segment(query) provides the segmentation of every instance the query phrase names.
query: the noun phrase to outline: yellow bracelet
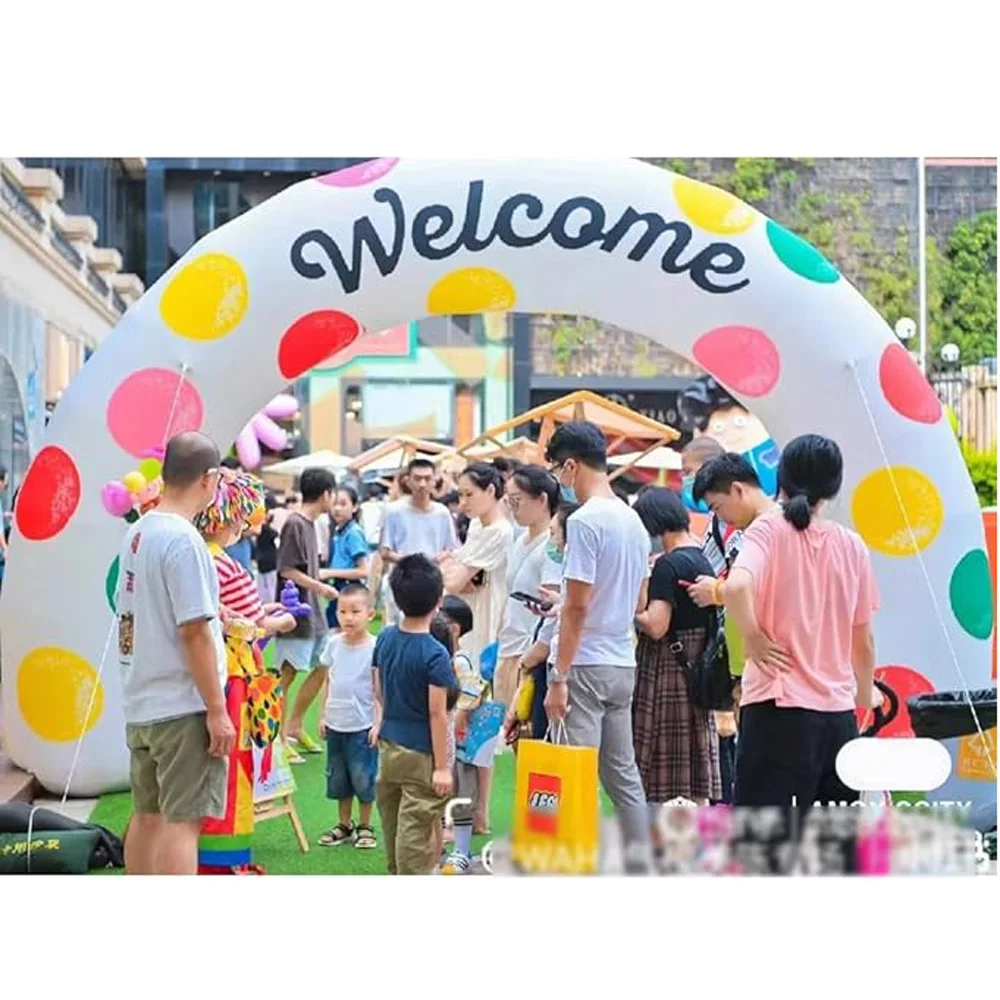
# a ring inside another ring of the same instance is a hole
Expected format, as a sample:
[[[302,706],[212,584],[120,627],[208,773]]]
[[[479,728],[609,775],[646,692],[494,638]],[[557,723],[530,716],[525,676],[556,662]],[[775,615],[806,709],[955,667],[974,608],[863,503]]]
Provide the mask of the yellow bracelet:
[[[713,599],[715,604],[721,606],[724,604],[723,588],[723,580],[719,579],[716,579],[713,586]]]

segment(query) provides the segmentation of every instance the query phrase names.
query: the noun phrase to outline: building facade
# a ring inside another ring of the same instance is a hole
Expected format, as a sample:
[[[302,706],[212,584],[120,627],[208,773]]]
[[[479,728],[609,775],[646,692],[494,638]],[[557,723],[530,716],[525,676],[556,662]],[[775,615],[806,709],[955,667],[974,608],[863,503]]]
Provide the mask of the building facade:
[[[27,166],[14,158],[0,160],[0,463],[11,472],[11,489],[16,489],[34,451],[38,448],[48,410],[57,403],[64,389],[128,307],[145,290],[140,278],[123,269],[122,255],[114,247],[97,243],[102,233],[93,217],[81,214],[64,202],[65,192],[61,176],[51,168]]]

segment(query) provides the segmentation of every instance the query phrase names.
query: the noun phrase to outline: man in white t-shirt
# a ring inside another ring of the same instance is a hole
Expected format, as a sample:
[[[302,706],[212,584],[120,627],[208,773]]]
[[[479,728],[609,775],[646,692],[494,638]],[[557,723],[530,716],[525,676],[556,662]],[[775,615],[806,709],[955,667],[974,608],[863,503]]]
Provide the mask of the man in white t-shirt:
[[[625,850],[625,870],[632,873],[649,870],[649,824],[645,795],[635,759],[632,732],[632,698],[635,679],[634,616],[646,606],[651,540],[636,512],[614,494],[607,473],[606,440],[600,428],[586,421],[573,421],[560,426],[550,440],[545,453],[566,500],[582,504],[567,520],[561,606],[549,655],[552,664],[544,706],[553,726],[563,720],[570,745],[598,747],[600,780],[619,813]]]
[[[410,496],[389,504],[385,510],[380,551],[387,574],[405,556],[418,553],[438,562],[444,554],[459,548],[452,515],[444,505],[432,499],[432,491],[436,473],[435,465],[426,458],[415,458],[409,464],[406,475]],[[391,600],[387,600],[388,624],[398,624],[402,617]]]
[[[178,434],[168,443],[163,465],[163,493],[161,503],[134,523],[126,534],[119,558],[119,580],[117,593],[118,643],[134,812],[125,839],[126,869],[131,874],[197,874],[198,840],[204,818],[224,815],[228,757],[236,739],[223,694],[226,677],[226,657],[219,614],[219,588],[214,563],[192,521],[213,499],[221,472],[219,451],[210,439],[196,432]]]

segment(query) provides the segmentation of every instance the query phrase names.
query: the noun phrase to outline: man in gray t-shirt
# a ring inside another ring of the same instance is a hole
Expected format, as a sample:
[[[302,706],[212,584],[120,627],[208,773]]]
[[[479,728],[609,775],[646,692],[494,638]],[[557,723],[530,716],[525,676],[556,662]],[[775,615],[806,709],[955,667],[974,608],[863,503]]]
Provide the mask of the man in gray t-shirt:
[[[221,473],[217,446],[200,433],[180,433],[168,443],[163,464],[163,493],[160,505],[140,518],[127,532],[119,558],[119,580],[116,598],[119,661],[121,667],[133,810],[125,842],[126,869],[131,874],[197,874],[198,842],[204,818],[223,816],[226,793],[227,758],[235,743],[235,730],[225,703],[226,658],[219,618],[219,586],[212,558],[191,522],[214,498]]]
[[[551,669],[544,706],[555,733],[563,726],[570,745],[598,747],[600,778],[618,813],[624,839],[626,871],[646,871],[649,867],[649,821],[644,790],[635,759],[632,735],[632,694],[635,682],[634,615],[645,608],[649,571],[650,539],[637,514],[614,494],[607,475],[606,441],[599,427],[588,422],[576,421],[561,425],[549,441],[546,455],[559,482],[565,500],[582,504],[567,520],[562,600],[550,654]]]
[[[380,550],[383,562],[388,572],[405,556],[420,553],[437,562],[444,553],[459,548],[454,523],[448,508],[430,498],[436,473],[434,465],[428,459],[416,458],[409,463],[406,479],[412,495],[391,504],[386,508]],[[391,600],[391,591],[387,587],[389,624],[398,624],[399,614]]]

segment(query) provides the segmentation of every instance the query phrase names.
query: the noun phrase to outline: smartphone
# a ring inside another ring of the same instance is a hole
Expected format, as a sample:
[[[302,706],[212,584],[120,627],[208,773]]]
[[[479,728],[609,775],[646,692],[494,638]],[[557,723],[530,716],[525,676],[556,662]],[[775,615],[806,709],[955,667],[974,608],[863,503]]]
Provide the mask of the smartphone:
[[[522,592],[515,592],[510,594],[510,598],[524,604],[530,608],[537,608],[544,612],[550,610],[553,606],[552,602],[543,599],[539,597],[526,594]]]

